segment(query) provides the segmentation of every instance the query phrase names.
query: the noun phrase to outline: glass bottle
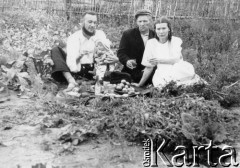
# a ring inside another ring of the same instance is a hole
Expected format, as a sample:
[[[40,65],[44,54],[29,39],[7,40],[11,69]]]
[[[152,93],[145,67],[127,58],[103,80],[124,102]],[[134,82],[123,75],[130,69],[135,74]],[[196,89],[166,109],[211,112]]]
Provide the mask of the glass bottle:
[[[101,94],[102,90],[101,78],[100,80],[99,76],[96,76],[95,90],[95,95],[97,95]]]

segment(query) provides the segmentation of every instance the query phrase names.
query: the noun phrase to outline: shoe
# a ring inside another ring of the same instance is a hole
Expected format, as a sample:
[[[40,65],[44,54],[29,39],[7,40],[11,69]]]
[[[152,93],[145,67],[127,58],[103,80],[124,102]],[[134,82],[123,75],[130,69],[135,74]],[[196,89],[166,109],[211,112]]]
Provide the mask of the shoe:
[[[6,86],[1,83],[0,84],[0,103],[2,103],[6,101],[10,100],[10,96],[9,91],[7,87],[8,86]]]

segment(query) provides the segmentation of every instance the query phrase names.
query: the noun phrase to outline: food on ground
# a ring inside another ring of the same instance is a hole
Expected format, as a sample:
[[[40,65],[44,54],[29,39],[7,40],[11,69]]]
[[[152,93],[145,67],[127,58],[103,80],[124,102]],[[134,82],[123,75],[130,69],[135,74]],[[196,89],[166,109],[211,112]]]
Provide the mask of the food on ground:
[[[117,84],[115,88],[116,91],[121,91],[125,94],[134,94],[135,93],[135,89],[130,85],[130,83],[123,79],[122,81],[121,79],[121,83]]]

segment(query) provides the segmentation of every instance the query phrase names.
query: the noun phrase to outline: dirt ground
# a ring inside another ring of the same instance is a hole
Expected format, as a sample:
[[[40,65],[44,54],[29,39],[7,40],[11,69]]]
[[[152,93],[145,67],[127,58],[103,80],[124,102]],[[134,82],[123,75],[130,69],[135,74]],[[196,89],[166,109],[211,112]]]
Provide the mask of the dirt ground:
[[[143,159],[143,151],[142,146],[132,145],[119,145],[103,138],[98,139],[85,142],[76,147],[69,147],[72,145],[66,144],[60,144],[58,140],[59,135],[63,128],[48,128],[43,131],[40,125],[41,115],[34,117],[30,114],[18,111],[16,110],[19,108],[35,105],[33,100],[27,99],[19,99],[16,95],[11,94],[10,100],[0,104],[0,158],[0,168],[75,168],[140,168],[144,166],[142,165]],[[167,167],[158,158],[158,167],[162,168]],[[240,155],[237,156],[240,162]],[[12,119],[16,117],[16,121]],[[20,122],[22,116],[22,122]]]
[[[19,108],[23,109],[22,107],[34,104],[34,101],[29,99],[21,99],[16,96],[16,94],[11,94],[10,100],[0,104],[0,157],[0,168],[32,168],[36,167],[43,168],[61,167],[72,168],[72,167],[79,168],[122,168],[137,168],[142,167],[142,160],[143,152],[141,146],[130,146],[124,147],[118,144],[114,144],[106,140],[92,140],[84,143],[78,146],[73,149],[66,144],[63,145],[57,142],[62,128],[49,128],[43,131],[41,129],[40,122],[36,122],[42,120],[40,115],[39,119],[33,118],[30,113],[29,119],[25,120],[29,117],[25,117],[24,111],[22,114],[22,122],[19,123],[19,113],[15,114]],[[12,119],[16,117],[16,122]]]

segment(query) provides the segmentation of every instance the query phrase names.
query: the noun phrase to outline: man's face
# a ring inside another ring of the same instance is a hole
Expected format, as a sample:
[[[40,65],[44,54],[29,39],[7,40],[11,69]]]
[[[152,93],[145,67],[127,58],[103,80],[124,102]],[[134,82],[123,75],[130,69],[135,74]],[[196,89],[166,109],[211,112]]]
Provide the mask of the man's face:
[[[139,31],[142,32],[148,31],[150,27],[150,16],[144,15],[143,16],[139,16],[136,21],[137,24],[139,28]]]
[[[86,16],[84,18],[84,26],[86,30],[92,33],[94,33],[96,29],[97,23],[97,16],[95,15],[86,14]]]

